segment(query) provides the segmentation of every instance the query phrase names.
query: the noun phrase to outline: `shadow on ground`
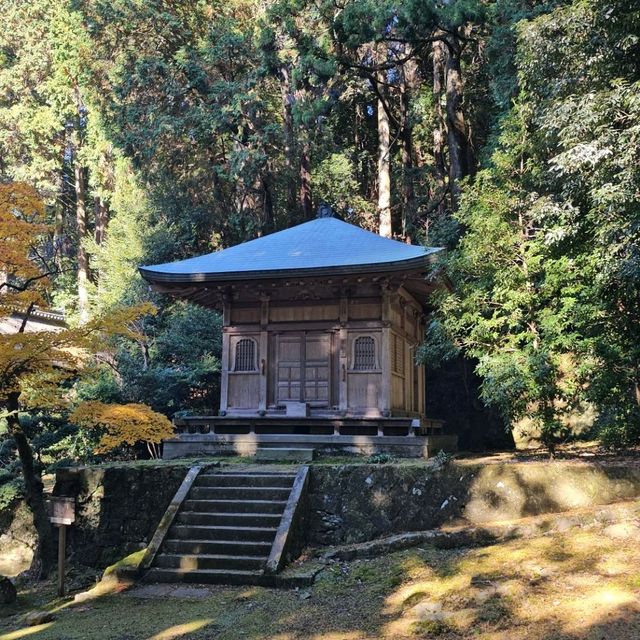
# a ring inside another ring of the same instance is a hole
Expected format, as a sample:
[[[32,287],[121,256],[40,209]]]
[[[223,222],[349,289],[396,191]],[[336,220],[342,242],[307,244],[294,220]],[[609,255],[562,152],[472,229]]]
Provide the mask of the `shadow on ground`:
[[[162,586],[157,588],[141,587],[57,610],[54,620],[40,627],[24,627],[18,610],[8,611],[0,622],[0,640],[31,638],[38,640],[167,640],[175,638],[230,640],[241,638],[253,640],[344,640],[426,638],[484,638],[494,640],[622,640],[640,638],[640,503],[634,502],[625,519],[614,522],[597,518],[565,530],[550,530],[543,535],[476,548],[442,549],[424,546],[371,559],[329,563],[313,586],[306,591],[278,591],[254,587],[243,588]],[[30,594],[30,608],[48,600],[53,608],[57,607],[50,586],[39,595]]]

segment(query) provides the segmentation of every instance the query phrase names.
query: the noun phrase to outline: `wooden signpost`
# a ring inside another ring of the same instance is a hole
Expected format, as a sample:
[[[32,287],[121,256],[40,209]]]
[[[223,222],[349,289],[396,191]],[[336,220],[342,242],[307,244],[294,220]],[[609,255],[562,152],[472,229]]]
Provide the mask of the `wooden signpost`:
[[[66,551],[66,532],[67,526],[72,524],[75,520],[75,498],[70,497],[52,496],[49,501],[50,517],[51,523],[58,527],[59,532],[58,545],[58,596],[65,596],[65,573]]]

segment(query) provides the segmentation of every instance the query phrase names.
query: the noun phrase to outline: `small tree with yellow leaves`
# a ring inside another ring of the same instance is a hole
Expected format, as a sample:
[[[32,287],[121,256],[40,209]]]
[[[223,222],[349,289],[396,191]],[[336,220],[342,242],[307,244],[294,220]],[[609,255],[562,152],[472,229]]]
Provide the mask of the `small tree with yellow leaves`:
[[[71,422],[88,429],[97,429],[100,433],[100,440],[98,446],[94,449],[96,453],[107,453],[127,445],[131,447],[139,443],[144,443],[151,457],[159,458],[159,445],[163,439],[171,437],[174,433],[174,428],[171,422],[167,417],[152,410],[147,405],[130,403],[122,405],[114,404],[107,404],[97,401],[83,402],[70,416]]]
[[[15,333],[2,336],[0,343],[0,416],[5,418],[8,431],[15,442],[22,468],[26,500],[33,514],[38,540],[37,558],[40,562],[40,575],[45,578],[53,564],[53,537],[45,505],[40,471],[35,464],[31,444],[20,419],[20,410],[63,408],[70,403],[63,383],[82,374],[91,362],[91,355],[108,350],[110,337],[117,335],[139,340],[134,322],[143,315],[156,311],[151,304],[113,310],[106,316],[95,318],[80,326],[55,332],[26,332],[28,320],[36,306],[46,307],[49,281],[58,271],[44,247],[51,246],[44,208],[35,191],[22,183],[0,184],[0,317],[10,315],[16,311],[23,313],[23,319]],[[159,431],[166,432],[166,425],[160,425]]]

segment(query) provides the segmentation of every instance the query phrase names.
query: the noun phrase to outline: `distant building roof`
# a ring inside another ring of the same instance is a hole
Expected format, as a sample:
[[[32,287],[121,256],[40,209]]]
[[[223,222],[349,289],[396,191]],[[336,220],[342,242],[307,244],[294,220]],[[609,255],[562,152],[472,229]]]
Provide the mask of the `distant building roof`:
[[[55,310],[45,310],[37,308],[32,309],[25,327],[25,332],[50,331],[59,331],[67,327],[63,311]],[[0,315],[0,335],[15,334],[20,328],[26,315],[24,311],[18,310],[14,310],[5,315]]]
[[[249,278],[265,278],[343,273],[365,273],[424,269],[440,249],[412,245],[386,238],[331,217],[312,220],[288,229],[209,254],[170,263],[140,267],[141,275],[150,283],[187,283],[241,280]]]

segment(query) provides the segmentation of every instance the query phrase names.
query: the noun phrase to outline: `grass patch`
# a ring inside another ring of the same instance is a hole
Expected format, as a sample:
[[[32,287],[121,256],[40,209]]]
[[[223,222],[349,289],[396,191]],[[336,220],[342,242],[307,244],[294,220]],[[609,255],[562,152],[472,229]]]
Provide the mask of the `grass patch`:
[[[422,637],[439,636],[455,632],[452,628],[443,621],[432,620],[416,621],[411,626],[411,634],[417,637]]]
[[[509,604],[503,596],[496,595],[487,599],[479,608],[477,615],[477,621],[494,624],[502,622],[511,618],[511,609]]]

